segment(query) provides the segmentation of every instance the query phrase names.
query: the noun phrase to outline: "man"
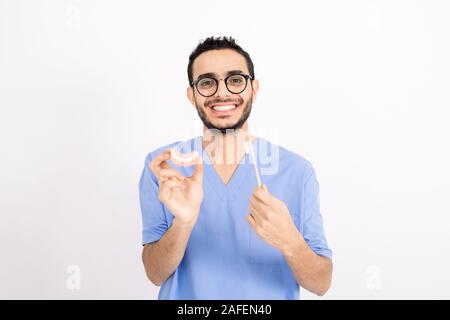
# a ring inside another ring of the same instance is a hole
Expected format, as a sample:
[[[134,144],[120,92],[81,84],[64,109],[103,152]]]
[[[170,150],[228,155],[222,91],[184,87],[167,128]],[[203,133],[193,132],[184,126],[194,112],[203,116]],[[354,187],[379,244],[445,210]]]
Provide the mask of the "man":
[[[330,288],[332,271],[332,254],[325,239],[319,205],[319,189],[314,170],[310,162],[301,156],[251,135],[248,128],[248,119],[259,88],[251,58],[232,38],[210,37],[200,43],[190,55],[188,67],[189,86],[186,93],[204,125],[204,136],[164,146],[148,154],[139,185],[143,227],[143,261],[146,273],[153,284],[160,286],[159,299],[299,299],[299,286],[322,296]],[[170,147],[184,153],[197,151],[201,158],[195,163],[181,164],[171,159]],[[256,164],[261,170],[262,185],[257,187],[256,172],[244,147],[245,141],[250,141],[251,147],[258,150]],[[262,147],[270,151],[268,156],[275,169],[264,170]]]

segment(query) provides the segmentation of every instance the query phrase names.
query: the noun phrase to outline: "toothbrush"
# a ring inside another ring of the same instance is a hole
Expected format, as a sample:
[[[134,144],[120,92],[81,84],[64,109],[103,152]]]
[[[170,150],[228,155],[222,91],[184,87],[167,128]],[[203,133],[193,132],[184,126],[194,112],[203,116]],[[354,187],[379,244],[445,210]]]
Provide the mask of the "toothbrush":
[[[258,187],[262,187],[262,184],[259,172],[257,165],[256,159],[254,153],[253,147],[251,142],[249,141],[244,141],[244,149],[247,154],[250,154],[253,164],[257,181],[257,183]]]

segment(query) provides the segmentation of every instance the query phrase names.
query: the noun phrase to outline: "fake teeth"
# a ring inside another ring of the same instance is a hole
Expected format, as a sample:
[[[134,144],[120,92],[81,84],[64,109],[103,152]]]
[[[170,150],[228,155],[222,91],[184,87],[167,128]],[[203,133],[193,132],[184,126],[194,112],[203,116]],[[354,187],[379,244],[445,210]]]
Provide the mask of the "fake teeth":
[[[175,163],[179,165],[182,165],[189,166],[195,163],[195,162],[199,156],[198,152],[195,151],[191,153],[185,154],[179,153],[176,149],[172,148],[170,151],[171,160]]]
[[[236,108],[236,105],[227,105],[225,106],[213,106],[212,108],[216,111],[226,111]]]

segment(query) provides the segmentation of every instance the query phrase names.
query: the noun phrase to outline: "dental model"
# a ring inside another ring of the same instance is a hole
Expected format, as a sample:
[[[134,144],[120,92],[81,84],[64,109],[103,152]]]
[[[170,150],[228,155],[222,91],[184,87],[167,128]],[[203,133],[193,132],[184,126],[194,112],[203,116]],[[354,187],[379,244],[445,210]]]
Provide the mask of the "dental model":
[[[190,166],[194,164],[195,164],[199,157],[198,151],[194,151],[190,153],[184,154],[181,153],[177,150],[171,147],[170,151],[170,157],[173,162],[177,165],[184,166]]]

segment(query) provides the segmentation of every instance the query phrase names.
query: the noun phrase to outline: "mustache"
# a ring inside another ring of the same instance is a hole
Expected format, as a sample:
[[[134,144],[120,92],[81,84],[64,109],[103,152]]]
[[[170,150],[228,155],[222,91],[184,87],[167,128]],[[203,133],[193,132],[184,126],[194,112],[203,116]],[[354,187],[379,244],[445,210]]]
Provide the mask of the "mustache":
[[[214,104],[221,103],[227,103],[239,105],[243,103],[243,99],[241,98],[237,98],[239,99],[215,99],[210,101],[206,101],[205,103],[205,107],[208,107]]]

